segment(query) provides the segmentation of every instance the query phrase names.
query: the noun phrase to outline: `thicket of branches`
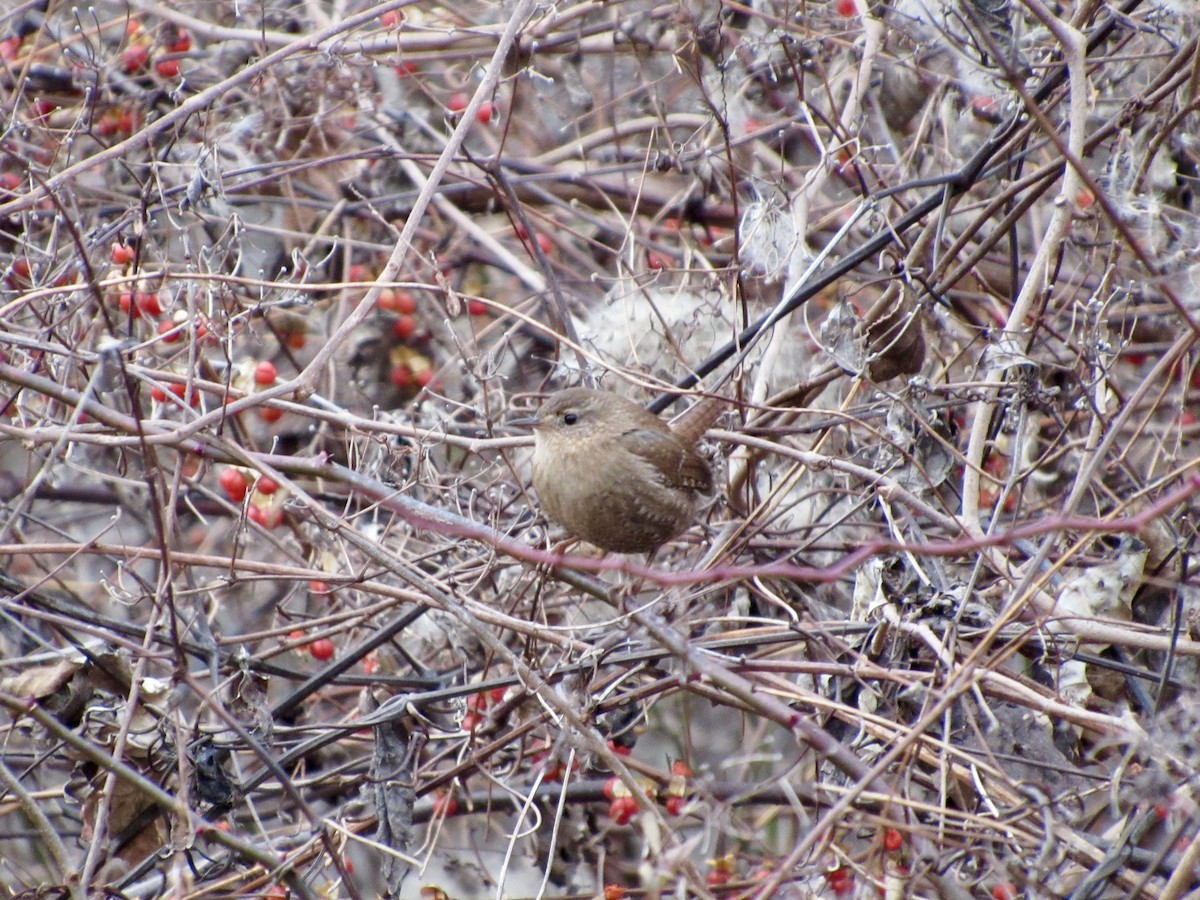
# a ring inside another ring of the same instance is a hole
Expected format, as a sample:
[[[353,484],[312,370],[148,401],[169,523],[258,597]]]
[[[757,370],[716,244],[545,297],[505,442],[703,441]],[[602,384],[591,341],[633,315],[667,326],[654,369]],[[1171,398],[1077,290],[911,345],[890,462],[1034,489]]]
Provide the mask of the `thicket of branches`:
[[[1144,2],[646,3],[101,2],[85,7],[44,0],[0,11],[0,561],[0,883],[7,897],[347,896],[1180,897],[1200,887],[1196,666],[1200,610],[1193,571],[1197,364],[1199,10]],[[536,407],[537,394],[587,381],[666,410],[681,392],[725,397],[728,410],[705,442],[723,487],[695,526],[648,561],[562,547],[528,487],[528,437],[503,423]]]

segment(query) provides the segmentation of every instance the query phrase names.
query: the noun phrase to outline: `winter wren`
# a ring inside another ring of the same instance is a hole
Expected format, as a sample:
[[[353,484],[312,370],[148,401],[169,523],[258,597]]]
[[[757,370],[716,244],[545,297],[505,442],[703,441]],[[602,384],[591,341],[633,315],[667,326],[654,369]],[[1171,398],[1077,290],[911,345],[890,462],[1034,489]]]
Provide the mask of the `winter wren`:
[[[695,447],[699,438],[715,418],[719,408],[692,434],[682,427],[677,431],[657,416],[628,399],[609,392],[574,387],[549,396],[533,418],[510,423],[533,426],[536,445],[532,462],[533,485],[544,513],[575,536],[605,550],[623,553],[652,552],[693,524],[700,495],[713,488],[710,467]]]

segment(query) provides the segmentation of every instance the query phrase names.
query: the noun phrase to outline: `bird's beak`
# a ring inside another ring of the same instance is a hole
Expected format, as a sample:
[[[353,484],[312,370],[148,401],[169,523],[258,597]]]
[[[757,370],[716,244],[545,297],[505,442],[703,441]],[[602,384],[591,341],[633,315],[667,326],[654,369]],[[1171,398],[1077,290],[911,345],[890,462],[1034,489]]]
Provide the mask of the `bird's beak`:
[[[512,427],[531,428],[535,428],[538,420],[534,416],[506,419],[504,425]]]

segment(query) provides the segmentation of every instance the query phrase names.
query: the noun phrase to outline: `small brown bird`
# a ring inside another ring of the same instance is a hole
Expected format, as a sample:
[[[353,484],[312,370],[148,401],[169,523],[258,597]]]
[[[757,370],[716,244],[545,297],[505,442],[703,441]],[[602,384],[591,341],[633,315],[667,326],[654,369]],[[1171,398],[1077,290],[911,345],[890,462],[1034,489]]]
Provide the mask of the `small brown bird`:
[[[706,460],[697,452],[696,443],[719,409],[693,434],[673,430],[664,420],[631,401],[613,393],[576,387],[549,396],[533,418],[509,423],[534,427],[535,449],[532,462],[533,484],[543,512],[573,535],[608,551],[624,553],[651,552],[689,527],[695,518],[700,495],[712,489],[712,474]]]

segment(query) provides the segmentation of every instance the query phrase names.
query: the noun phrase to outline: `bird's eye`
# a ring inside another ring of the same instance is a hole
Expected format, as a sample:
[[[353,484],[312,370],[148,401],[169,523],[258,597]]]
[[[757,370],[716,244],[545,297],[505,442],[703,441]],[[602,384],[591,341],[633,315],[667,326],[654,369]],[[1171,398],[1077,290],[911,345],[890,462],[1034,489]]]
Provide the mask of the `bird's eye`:
[[[578,419],[578,415],[573,412],[569,412],[563,415],[563,422],[567,425],[572,425],[576,423]]]

